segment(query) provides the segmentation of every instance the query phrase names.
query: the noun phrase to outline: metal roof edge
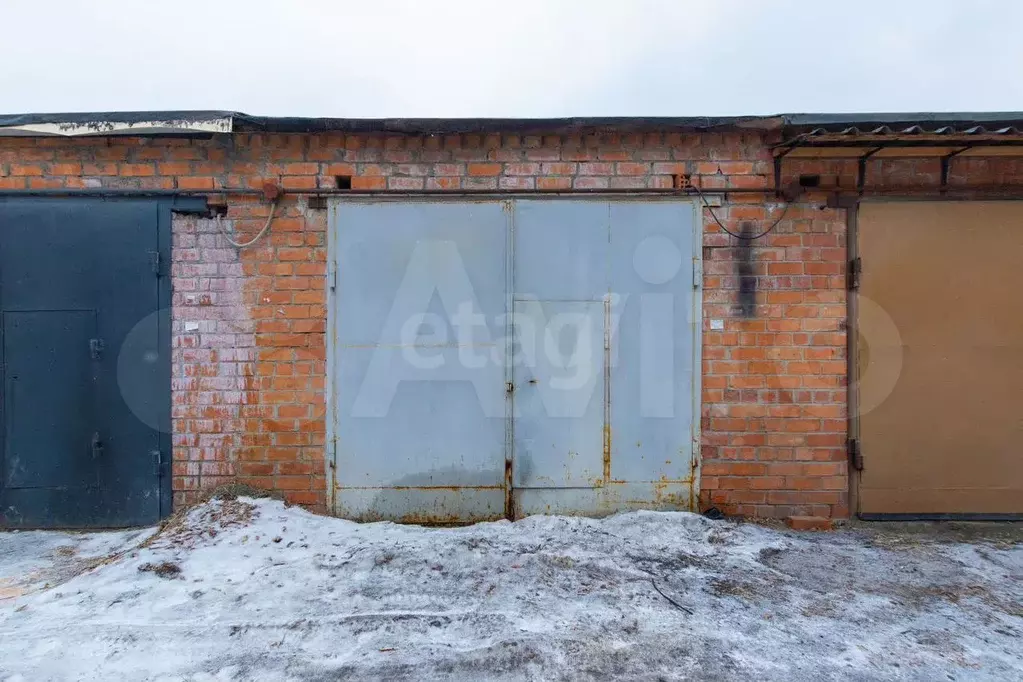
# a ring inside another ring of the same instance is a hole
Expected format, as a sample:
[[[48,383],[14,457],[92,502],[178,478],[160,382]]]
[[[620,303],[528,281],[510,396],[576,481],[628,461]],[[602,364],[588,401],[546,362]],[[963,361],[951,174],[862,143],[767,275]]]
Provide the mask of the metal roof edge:
[[[57,136],[76,137],[81,136],[195,134],[229,133],[233,131],[234,112],[206,111],[165,111],[161,112],[127,112],[0,115],[0,136]]]
[[[655,117],[629,116],[542,118],[325,118],[257,116],[222,110],[154,111],[0,114],[0,136],[39,136],[209,134],[242,132],[305,133],[330,132],[347,133],[444,134],[469,133],[621,132],[664,131],[695,132],[707,130],[747,130],[770,131],[783,129],[799,133],[819,128],[832,132],[848,127],[921,126],[925,127],[974,125],[1023,128],[1023,112],[821,113],[794,113],[778,115]]]
[[[163,111],[0,114],[0,135],[90,135],[254,132],[297,133],[333,132],[346,133],[444,134],[465,133],[584,131],[642,131],[665,130],[693,131],[721,129],[773,130],[781,127],[785,119],[779,116],[597,117],[532,118],[324,118],[255,116],[237,112],[208,110],[204,111]]]
[[[666,117],[576,117],[552,118],[316,118],[252,116],[241,114],[236,117],[236,131],[296,133],[294,132],[335,132],[346,133],[377,132],[401,134],[445,134],[466,133],[588,131],[605,129],[627,131],[674,129],[683,130],[703,130],[727,128],[770,129],[780,127],[782,119],[776,116]]]
[[[909,126],[918,125],[923,127],[950,126],[960,127],[964,124],[972,124],[990,126],[996,124],[1006,127],[1023,125],[1023,112],[900,112],[850,113],[795,113],[782,115],[785,121],[785,127],[802,129],[821,128],[830,131],[851,126],[862,127]]]

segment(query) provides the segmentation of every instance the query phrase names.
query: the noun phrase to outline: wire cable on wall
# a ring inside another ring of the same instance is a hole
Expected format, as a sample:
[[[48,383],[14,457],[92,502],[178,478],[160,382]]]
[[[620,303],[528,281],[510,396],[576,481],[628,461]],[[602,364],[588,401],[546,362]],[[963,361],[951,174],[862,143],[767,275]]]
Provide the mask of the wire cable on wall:
[[[278,202],[275,200],[271,202],[268,216],[264,225],[260,231],[251,239],[245,242],[239,242],[234,239],[231,233],[228,232],[224,226],[221,215],[218,213],[215,218],[217,226],[224,237],[231,245],[237,248],[245,248],[254,245],[268,232],[272,222]]]
[[[719,220],[712,207],[707,200],[700,188],[694,184],[687,188],[694,190],[700,198],[702,202],[709,212],[714,221],[724,232],[733,237],[740,240],[750,241],[764,237],[775,229],[785,217],[792,202],[786,202],[781,213],[775,221],[768,227],[758,234],[752,235],[744,235],[735,233],[730,230]]]

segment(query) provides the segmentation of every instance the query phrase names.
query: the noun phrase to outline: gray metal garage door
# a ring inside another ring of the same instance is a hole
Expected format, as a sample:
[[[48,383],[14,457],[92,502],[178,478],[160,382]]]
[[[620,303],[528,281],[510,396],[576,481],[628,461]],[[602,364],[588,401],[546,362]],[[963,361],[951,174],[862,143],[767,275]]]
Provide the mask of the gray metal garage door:
[[[349,518],[441,522],[459,522],[540,513],[604,513],[634,507],[688,509],[695,501],[699,381],[699,238],[693,203],[674,200],[608,200],[603,198],[458,201],[357,200],[335,203],[331,213],[329,380],[329,489],[334,512]]]
[[[169,201],[78,199],[0,199],[0,447],[0,527],[105,527],[150,524],[169,512],[170,345],[169,340]]]

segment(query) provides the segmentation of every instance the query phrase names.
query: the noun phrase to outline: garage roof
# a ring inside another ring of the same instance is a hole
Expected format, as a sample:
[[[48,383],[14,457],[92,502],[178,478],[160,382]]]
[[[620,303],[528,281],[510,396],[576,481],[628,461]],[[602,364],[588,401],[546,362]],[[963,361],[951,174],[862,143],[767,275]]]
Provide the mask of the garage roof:
[[[686,130],[703,130],[713,128],[738,128],[771,129],[780,127],[782,120],[778,117],[748,116],[714,117],[595,117],[563,118],[321,118],[256,116],[230,111],[154,111],[150,112],[109,112],[0,115],[0,135],[136,135],[253,132],[305,133],[312,132],[384,132],[423,134],[544,131],[604,128],[643,130],[671,128]]]
[[[869,158],[937,158],[940,162],[940,184],[942,189],[947,188],[950,162],[954,157],[978,157],[1023,156],[1023,122],[1017,113],[989,113],[985,114],[905,114],[887,115],[867,114],[843,118],[838,115],[796,115],[790,118],[783,141],[773,147],[775,185],[780,186],[783,160],[791,158],[833,159],[857,160],[857,187],[862,190],[865,183],[866,163]]]
[[[881,135],[930,133],[936,135],[978,134],[970,129],[982,128],[985,134],[1009,129],[1016,136],[1023,127],[1023,112],[821,114],[786,114],[754,116],[511,118],[323,118],[254,116],[234,111],[150,111],[131,112],[39,113],[0,115],[0,135],[21,135],[36,136],[209,134],[240,132],[388,132],[414,134],[577,131],[599,129],[629,130],[633,131],[675,129],[681,131],[719,129],[783,130],[792,137],[786,138],[791,147],[796,136],[802,141],[814,136],[819,143],[828,140],[821,135],[842,134],[868,134]]]
[[[873,125],[867,126],[853,125],[837,129],[833,127],[817,127],[794,135],[775,147],[775,156],[830,158],[945,156],[952,155],[979,156],[1023,155],[1023,133],[1017,125],[1001,121],[982,124],[972,120],[955,125],[940,123],[927,125],[913,124],[907,126]]]
[[[155,111],[151,112],[98,112],[0,115],[0,136],[107,136],[204,135],[252,132],[302,133],[317,132],[389,132],[399,134],[440,134],[505,132],[589,132],[605,130],[616,132],[734,130],[780,131],[782,141],[773,147],[776,179],[781,173],[781,161],[786,158],[859,159],[861,167],[867,158],[941,157],[943,180],[947,173],[947,163],[954,156],[1023,156],[1023,112],[808,114],[781,114],[770,116],[679,117],[477,118],[320,118],[255,116],[231,111]]]

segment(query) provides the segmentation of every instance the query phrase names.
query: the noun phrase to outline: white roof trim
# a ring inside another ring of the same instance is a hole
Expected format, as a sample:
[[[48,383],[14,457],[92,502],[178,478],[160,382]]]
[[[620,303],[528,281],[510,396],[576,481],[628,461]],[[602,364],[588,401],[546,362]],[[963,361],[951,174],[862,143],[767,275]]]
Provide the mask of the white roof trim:
[[[230,116],[205,120],[163,120],[128,122],[110,121],[42,123],[0,127],[0,136],[57,136],[70,137],[119,135],[140,136],[162,134],[232,133],[233,120]]]

